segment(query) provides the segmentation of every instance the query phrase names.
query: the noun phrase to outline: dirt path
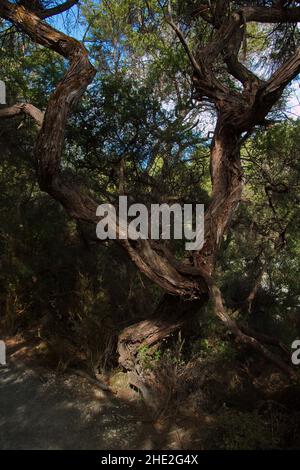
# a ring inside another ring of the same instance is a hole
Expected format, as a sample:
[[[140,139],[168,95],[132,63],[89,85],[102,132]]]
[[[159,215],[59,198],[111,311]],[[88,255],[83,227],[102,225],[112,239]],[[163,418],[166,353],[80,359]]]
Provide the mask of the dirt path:
[[[18,362],[9,364],[7,368],[0,367],[0,449],[149,449],[157,447],[155,431],[151,424],[142,422],[140,404],[133,400],[127,400],[107,394],[86,383],[84,379],[69,375],[58,377],[49,371],[41,373]]]

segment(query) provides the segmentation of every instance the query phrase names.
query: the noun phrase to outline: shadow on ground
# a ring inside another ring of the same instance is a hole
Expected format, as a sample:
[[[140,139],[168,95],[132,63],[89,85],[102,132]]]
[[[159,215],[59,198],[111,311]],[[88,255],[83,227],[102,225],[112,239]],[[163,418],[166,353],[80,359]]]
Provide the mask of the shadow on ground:
[[[27,368],[23,365],[10,364],[7,368],[0,368],[0,449],[149,449],[158,448],[161,438],[150,422],[145,421],[145,411],[142,413],[142,403],[138,400],[133,401],[121,399],[110,394],[95,390],[89,386],[89,391],[83,389],[79,379],[74,376],[70,377],[58,377],[54,374],[38,374],[35,370]]]

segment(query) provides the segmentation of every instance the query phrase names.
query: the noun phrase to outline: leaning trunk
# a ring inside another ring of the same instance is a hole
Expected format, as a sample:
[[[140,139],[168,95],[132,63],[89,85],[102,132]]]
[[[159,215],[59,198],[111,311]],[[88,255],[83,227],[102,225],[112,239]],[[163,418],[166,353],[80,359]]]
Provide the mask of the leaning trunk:
[[[120,334],[118,344],[119,362],[130,374],[130,381],[141,390],[145,387],[141,379],[141,365],[139,361],[139,351],[145,346],[150,347],[160,342],[178,330],[195,315],[208,300],[210,296],[210,291],[216,255],[223,236],[230,222],[233,213],[240,199],[242,188],[242,182],[240,160],[240,141],[238,136],[232,131],[219,122],[217,126],[217,131],[211,147],[212,200],[205,216],[205,242],[203,247],[200,251],[193,254],[193,263],[202,270],[205,276],[195,278],[199,284],[199,297],[193,300],[189,300],[179,296],[165,295],[157,307],[152,317],[128,327]],[[206,289],[202,290],[205,284]]]
[[[224,122],[223,119],[219,118],[211,148],[210,168],[212,187],[212,199],[205,215],[205,240],[203,248],[195,255],[198,264],[206,268],[211,277],[214,270],[216,256],[225,233],[231,221],[234,212],[240,200],[242,192],[242,175],[240,158],[241,140],[240,133]]]

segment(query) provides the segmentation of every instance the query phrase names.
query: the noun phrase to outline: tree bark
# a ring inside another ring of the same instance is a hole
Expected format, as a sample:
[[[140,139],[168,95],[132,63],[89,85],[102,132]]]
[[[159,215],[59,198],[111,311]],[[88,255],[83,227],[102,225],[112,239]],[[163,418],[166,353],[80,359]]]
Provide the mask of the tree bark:
[[[227,123],[221,115],[218,120],[214,137],[211,148],[210,168],[212,185],[212,199],[205,215],[205,239],[203,248],[195,256],[197,260],[197,265],[205,267],[211,278],[215,265],[215,258],[217,254],[225,232],[229,225],[235,210],[240,202],[243,184],[241,167],[240,152],[242,142],[240,133]]]
[[[187,320],[197,313],[204,303],[208,300],[208,296],[203,295],[202,299],[192,301],[184,300],[180,297],[168,295],[164,295],[155,310],[151,318],[131,325],[121,332],[118,343],[119,363],[127,370],[134,370],[137,366],[139,350],[144,346],[151,347],[158,343],[180,329]]]
[[[140,391],[147,405],[156,411],[157,398],[151,387],[145,377],[143,364],[139,352],[145,347],[150,348],[161,343],[161,342],[175,333],[197,314],[203,305],[208,300],[208,296],[203,295],[201,299],[192,301],[182,299],[184,298],[165,294],[156,308],[151,318],[134,324],[128,327],[119,334],[118,345],[119,363],[128,373],[129,383]]]

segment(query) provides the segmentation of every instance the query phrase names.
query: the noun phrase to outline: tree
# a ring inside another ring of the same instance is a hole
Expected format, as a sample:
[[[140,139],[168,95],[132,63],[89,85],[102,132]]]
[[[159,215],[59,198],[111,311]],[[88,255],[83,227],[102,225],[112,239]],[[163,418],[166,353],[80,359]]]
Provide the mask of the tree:
[[[243,331],[227,313],[214,277],[216,261],[224,234],[241,199],[243,184],[241,161],[241,148],[257,126],[266,126],[268,115],[281,98],[285,89],[300,71],[300,52],[297,48],[287,57],[278,57],[276,70],[267,78],[260,78],[241,56],[245,53],[246,27],[251,24],[295,25],[300,18],[300,2],[274,1],[259,2],[217,1],[213,2],[201,1],[190,2],[180,1],[161,5],[162,17],[176,35],[190,63],[190,71],[194,92],[198,101],[207,101],[213,105],[217,119],[210,150],[210,166],[212,189],[211,201],[205,215],[205,243],[201,250],[179,260],[160,244],[145,240],[118,240],[137,267],[166,293],[153,316],[144,322],[129,327],[120,335],[118,348],[122,365],[128,369],[135,369],[138,349],[142,346],[156,343],[177,329],[202,305],[212,296],[215,300],[215,312],[241,343],[246,344],[263,354],[289,373],[289,367],[252,335]],[[48,9],[22,2],[16,4],[0,0],[0,16],[30,37],[32,41],[56,52],[69,61],[69,68],[49,100],[44,114],[31,104],[19,104],[0,110],[0,118],[11,117],[21,113],[30,114],[40,128],[36,141],[35,154],[38,181],[41,189],[60,202],[71,216],[81,221],[95,224],[97,202],[90,193],[62,170],[61,159],[67,121],[95,74],[95,70],[89,59],[87,51],[81,43],[50,26],[45,19],[60,12],[76,2],[70,2]],[[150,17],[154,2],[146,2]],[[192,40],[188,40],[184,28],[193,33]],[[141,4],[137,1],[137,8],[142,9]]]

